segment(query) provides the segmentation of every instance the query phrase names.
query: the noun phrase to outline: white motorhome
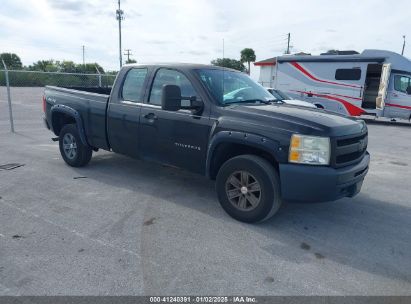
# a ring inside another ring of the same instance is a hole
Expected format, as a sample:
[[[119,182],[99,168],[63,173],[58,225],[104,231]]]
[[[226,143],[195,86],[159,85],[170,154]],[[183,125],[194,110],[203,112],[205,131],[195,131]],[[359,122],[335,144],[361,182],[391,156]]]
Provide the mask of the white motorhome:
[[[369,114],[381,117],[411,119],[411,61],[403,56],[393,52],[380,50],[364,50],[361,54],[354,52],[348,55],[346,53],[334,55],[324,54],[316,56],[306,55],[286,55],[273,58],[254,63],[261,68],[259,81],[263,86],[275,88],[286,92],[294,98],[311,102],[318,107],[353,116],[357,116]]]

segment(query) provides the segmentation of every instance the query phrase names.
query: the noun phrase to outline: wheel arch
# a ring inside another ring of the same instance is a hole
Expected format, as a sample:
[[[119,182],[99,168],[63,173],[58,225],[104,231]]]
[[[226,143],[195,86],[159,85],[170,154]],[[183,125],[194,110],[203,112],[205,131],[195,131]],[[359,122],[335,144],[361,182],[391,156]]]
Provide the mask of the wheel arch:
[[[81,140],[84,145],[90,146],[88,142],[86,137],[85,132],[83,121],[78,111],[70,107],[63,105],[55,105],[51,107],[51,127],[55,135],[58,136],[60,132],[64,125],[69,124],[76,124],[79,134]]]
[[[239,155],[250,154],[259,156],[265,159],[274,166],[274,168],[278,169],[278,157],[277,153],[279,150],[280,146],[277,142],[258,135],[248,134],[243,132],[221,131],[215,135],[210,142],[207,154],[206,169],[206,176],[211,179],[215,179],[220,168],[227,160]]]

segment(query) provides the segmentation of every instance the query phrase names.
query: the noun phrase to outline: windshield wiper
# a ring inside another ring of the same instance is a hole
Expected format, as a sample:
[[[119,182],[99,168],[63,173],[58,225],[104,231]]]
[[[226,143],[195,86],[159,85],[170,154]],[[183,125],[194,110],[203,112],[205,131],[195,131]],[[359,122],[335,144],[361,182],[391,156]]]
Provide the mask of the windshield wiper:
[[[248,99],[246,100],[235,101],[227,103],[223,104],[226,105],[227,105],[239,103],[247,103],[258,102],[266,104],[271,104],[269,103],[277,101],[274,99],[267,100],[259,99]]]

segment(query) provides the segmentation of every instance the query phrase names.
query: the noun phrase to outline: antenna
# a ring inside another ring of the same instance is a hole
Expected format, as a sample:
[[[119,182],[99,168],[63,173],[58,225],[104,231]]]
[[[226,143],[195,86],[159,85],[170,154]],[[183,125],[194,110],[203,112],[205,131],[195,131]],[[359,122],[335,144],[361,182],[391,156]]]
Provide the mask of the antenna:
[[[404,55],[405,46],[406,42],[406,37],[407,36],[403,35],[403,44],[402,51],[401,55]]]
[[[286,54],[290,54],[290,35],[292,34],[288,33],[287,36],[287,47]]]

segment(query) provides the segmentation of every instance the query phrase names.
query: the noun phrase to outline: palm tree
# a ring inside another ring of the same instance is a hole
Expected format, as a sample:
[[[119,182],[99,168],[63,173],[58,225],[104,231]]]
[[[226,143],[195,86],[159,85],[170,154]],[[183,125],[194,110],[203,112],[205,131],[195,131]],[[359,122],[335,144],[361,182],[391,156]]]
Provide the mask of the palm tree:
[[[241,51],[241,59],[240,59],[242,63],[243,63],[247,62],[248,66],[248,70],[247,68],[248,74],[250,74],[250,62],[255,62],[256,60],[256,56],[254,50],[250,48],[246,48]]]

